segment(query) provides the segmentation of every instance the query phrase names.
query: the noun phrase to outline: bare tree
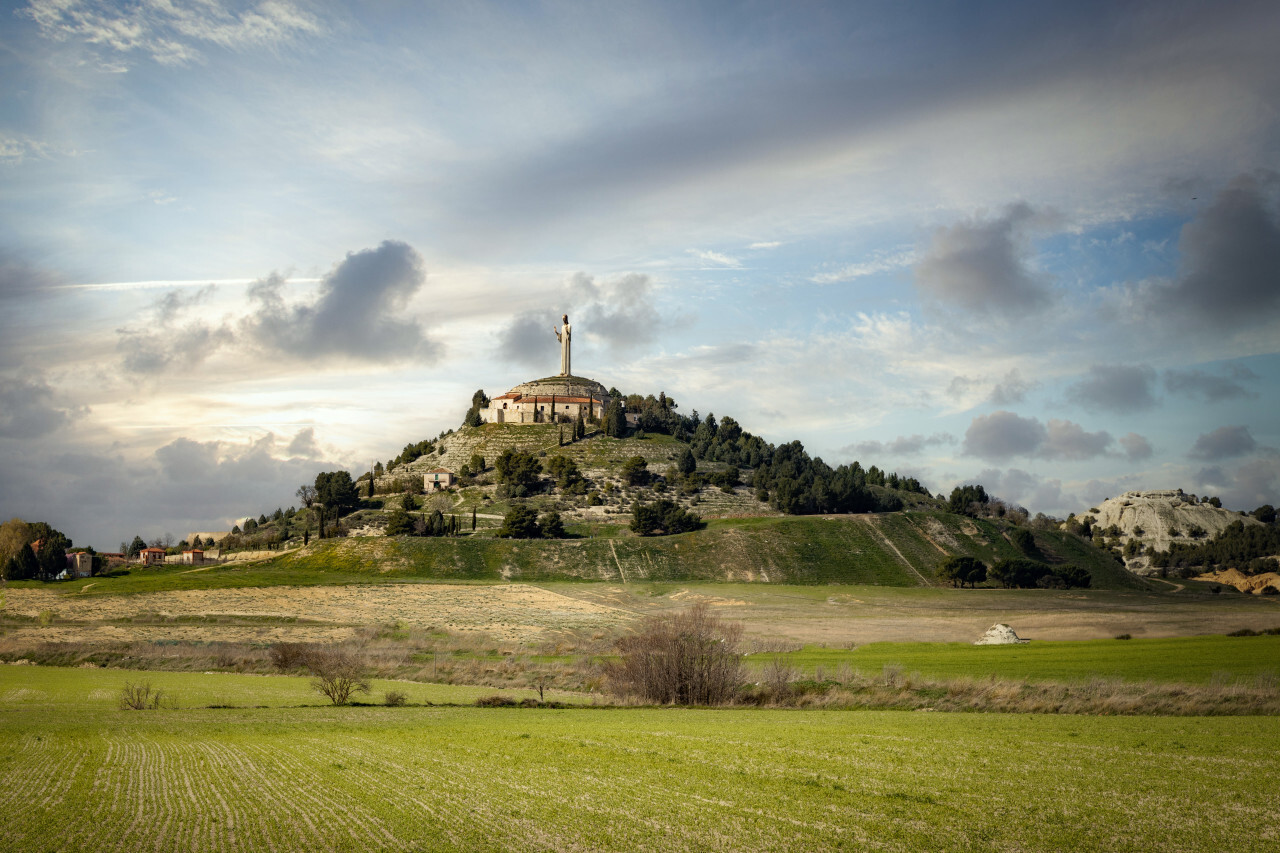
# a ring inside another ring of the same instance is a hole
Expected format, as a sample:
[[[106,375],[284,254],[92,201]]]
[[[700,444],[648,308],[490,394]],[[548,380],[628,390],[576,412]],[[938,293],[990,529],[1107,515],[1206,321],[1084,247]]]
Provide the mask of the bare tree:
[[[298,488],[296,495],[304,505],[308,509],[312,507],[318,497],[316,487],[305,484]]]
[[[312,688],[326,696],[335,705],[347,705],[353,693],[370,693],[371,685],[364,660],[352,652],[336,647],[314,647],[307,656],[306,665],[314,675],[311,684]]]
[[[742,632],[741,624],[726,622],[713,615],[706,603],[699,603],[684,612],[649,620],[640,633],[623,638],[618,644],[621,659],[607,668],[607,675],[617,691],[653,702],[698,705],[724,704],[733,698],[740,685],[742,674],[741,657],[738,648]]]
[[[119,697],[119,705],[122,710],[150,710],[159,708],[164,696],[163,691],[152,687],[148,681],[135,685],[130,682],[126,682]]]

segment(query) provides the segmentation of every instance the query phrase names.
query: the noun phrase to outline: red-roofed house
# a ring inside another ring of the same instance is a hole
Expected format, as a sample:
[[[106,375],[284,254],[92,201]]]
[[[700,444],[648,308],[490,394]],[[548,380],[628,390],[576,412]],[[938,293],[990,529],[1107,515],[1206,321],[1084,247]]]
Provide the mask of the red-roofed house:
[[[166,549],[158,548],[145,548],[140,551],[141,560],[144,565],[163,565],[165,561]]]

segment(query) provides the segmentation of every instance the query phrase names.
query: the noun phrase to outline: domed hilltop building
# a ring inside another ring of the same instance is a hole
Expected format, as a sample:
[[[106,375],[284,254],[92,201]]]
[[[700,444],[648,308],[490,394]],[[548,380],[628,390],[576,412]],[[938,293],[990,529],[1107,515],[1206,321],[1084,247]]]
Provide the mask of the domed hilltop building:
[[[603,385],[592,379],[564,375],[535,380],[517,385],[505,394],[492,398],[488,406],[479,411],[483,422],[525,424],[575,421],[580,414],[585,419],[602,417],[612,399]]]
[[[561,356],[561,371],[559,375],[531,381],[516,386],[506,393],[491,399],[488,406],[479,412],[483,423],[501,423],[524,424],[566,422],[576,420],[579,415],[586,419],[602,417],[612,398],[602,384],[589,378],[573,376],[571,372],[571,329],[567,315],[563,315],[563,327],[553,329],[560,344]]]

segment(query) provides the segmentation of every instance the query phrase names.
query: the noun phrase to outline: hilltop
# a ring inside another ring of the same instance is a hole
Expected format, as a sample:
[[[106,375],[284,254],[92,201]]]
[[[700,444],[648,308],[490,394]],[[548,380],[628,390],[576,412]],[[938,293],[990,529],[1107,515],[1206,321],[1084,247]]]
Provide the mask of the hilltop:
[[[1261,525],[1258,520],[1250,516],[1220,508],[1209,498],[1203,499],[1179,489],[1127,492],[1115,498],[1110,498],[1064,524],[1064,528],[1074,529],[1118,551],[1130,571],[1144,576],[1159,573],[1152,559],[1155,552],[1169,552],[1174,545],[1192,544],[1214,539],[1235,522],[1248,526]]]

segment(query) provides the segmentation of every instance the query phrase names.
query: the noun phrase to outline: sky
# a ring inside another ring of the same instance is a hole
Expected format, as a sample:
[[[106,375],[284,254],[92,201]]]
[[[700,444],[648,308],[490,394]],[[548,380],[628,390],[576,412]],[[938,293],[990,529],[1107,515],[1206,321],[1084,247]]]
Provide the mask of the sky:
[[[477,387],[492,395],[559,369],[553,322],[567,312],[574,327],[574,371],[630,393],[668,393],[685,413],[728,415],[773,443],[797,439],[831,465],[856,461],[916,476],[935,494],[972,481],[1010,502],[1063,518],[1129,489],[1184,488],[1242,510],[1280,501],[1280,4],[1269,2],[740,3],[298,2],[291,0],[32,0],[0,4],[0,516],[49,521],[79,544],[113,551],[120,541],[227,528],[233,519],[295,504],[294,490],[322,470],[364,471],[408,444],[458,426]]]

